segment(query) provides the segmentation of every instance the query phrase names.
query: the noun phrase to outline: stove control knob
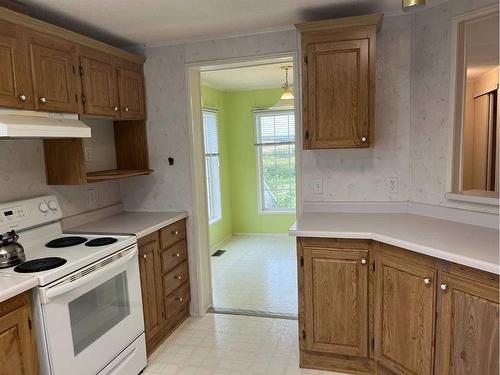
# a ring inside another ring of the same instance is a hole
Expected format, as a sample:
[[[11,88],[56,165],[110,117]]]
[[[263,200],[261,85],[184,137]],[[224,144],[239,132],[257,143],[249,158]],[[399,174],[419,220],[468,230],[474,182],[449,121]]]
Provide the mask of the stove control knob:
[[[40,202],[39,209],[42,213],[46,213],[49,209],[49,208],[46,202],[42,202],[41,204]]]
[[[51,200],[50,202],[49,200],[48,207],[52,210],[57,210],[57,205],[55,201]]]

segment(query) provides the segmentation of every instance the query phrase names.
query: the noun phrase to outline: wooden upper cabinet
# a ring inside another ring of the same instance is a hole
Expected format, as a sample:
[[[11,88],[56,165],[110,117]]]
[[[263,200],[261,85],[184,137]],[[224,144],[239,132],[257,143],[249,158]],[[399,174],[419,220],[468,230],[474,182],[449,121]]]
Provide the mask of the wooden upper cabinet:
[[[79,99],[80,93],[78,82],[76,52],[76,48],[74,44],[64,40],[34,31],[30,31],[29,36],[29,43],[31,62],[31,68],[33,79],[35,98],[35,105],[37,110],[45,111],[80,113]]]
[[[120,103],[120,117],[123,119],[133,119],[138,120],[145,119],[145,107],[144,84],[144,77],[141,65],[136,64],[121,60],[117,64],[118,88]]]
[[[440,365],[439,374],[455,375],[468,374],[495,375],[499,374],[499,298],[498,281],[496,287],[476,282],[448,274],[443,273],[440,282],[440,339]]]
[[[34,109],[33,91],[29,66],[28,46],[26,39],[26,29],[9,22],[0,20],[0,107],[6,107],[20,109]]]
[[[82,86],[82,101],[85,114],[102,116],[119,117],[119,109],[118,90],[116,77],[117,73],[111,56],[85,47],[80,47],[79,52],[80,65],[79,72],[81,76]]]
[[[368,252],[364,250],[334,249],[303,247],[303,267],[301,278],[303,282],[303,297],[305,321],[304,328],[305,344],[303,349],[312,351],[366,357],[368,352]]]
[[[312,22],[296,25],[301,34],[302,62],[302,89],[304,144],[304,149],[355,148],[365,148],[373,144],[374,128],[375,82],[375,57],[376,34],[382,20],[382,15],[372,15],[332,20]]]
[[[433,375],[436,302],[436,276],[437,272],[435,268],[375,252],[376,283],[375,298],[375,358],[383,365],[397,374],[416,375]]]

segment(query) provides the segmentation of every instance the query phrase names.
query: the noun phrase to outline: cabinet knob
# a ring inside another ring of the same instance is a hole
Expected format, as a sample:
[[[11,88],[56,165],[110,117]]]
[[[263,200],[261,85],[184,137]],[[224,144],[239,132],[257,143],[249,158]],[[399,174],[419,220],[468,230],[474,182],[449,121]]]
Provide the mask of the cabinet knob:
[[[116,113],[119,109],[118,106],[114,106],[113,109]]]
[[[432,279],[428,277],[426,277],[425,279],[424,277],[424,282],[426,285],[430,285],[432,281]]]
[[[39,100],[41,103],[45,104],[47,101],[48,100],[44,97],[40,97]]]
[[[27,98],[26,95],[22,94],[18,96],[18,98],[21,103],[24,103],[25,102]]]
[[[367,260],[364,258],[361,259],[361,264],[366,265],[367,264]]]
[[[180,297],[176,299],[180,302],[183,302],[183,298],[181,297]]]
[[[173,277],[176,278],[174,279],[181,280],[181,276],[179,275]]]
[[[128,112],[130,110],[128,109],[130,108],[126,107],[124,108],[125,112]]]
[[[147,254],[144,254],[143,257],[145,260],[147,258]]]
[[[172,234],[177,235],[180,233],[177,231],[173,231]]]
[[[441,282],[440,287],[442,291],[446,291],[448,289],[448,285],[446,283],[442,283]]]
[[[180,257],[180,253],[176,253],[174,256],[176,257]]]
[[[364,144],[367,140],[367,139],[364,135],[361,139],[361,140]]]

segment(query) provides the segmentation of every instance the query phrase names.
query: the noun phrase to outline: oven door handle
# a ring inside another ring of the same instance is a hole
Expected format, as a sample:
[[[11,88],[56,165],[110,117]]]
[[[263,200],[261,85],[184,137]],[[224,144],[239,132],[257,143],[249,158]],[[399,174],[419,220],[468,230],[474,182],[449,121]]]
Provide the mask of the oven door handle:
[[[93,272],[79,278],[66,284],[61,285],[52,287],[42,291],[41,296],[41,303],[44,304],[48,303],[50,300],[56,297],[69,292],[81,286],[99,278],[103,275],[121,267],[126,263],[136,256],[137,256],[138,252],[137,247],[133,247],[132,249],[128,250],[126,255],[108,264]]]

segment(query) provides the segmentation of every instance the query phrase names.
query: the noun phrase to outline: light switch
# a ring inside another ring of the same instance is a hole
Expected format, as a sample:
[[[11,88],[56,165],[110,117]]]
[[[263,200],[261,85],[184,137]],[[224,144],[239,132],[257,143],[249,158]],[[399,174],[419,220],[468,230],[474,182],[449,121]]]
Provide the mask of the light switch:
[[[323,179],[321,178],[315,178],[317,179],[312,179],[312,190],[314,194],[323,194]]]

